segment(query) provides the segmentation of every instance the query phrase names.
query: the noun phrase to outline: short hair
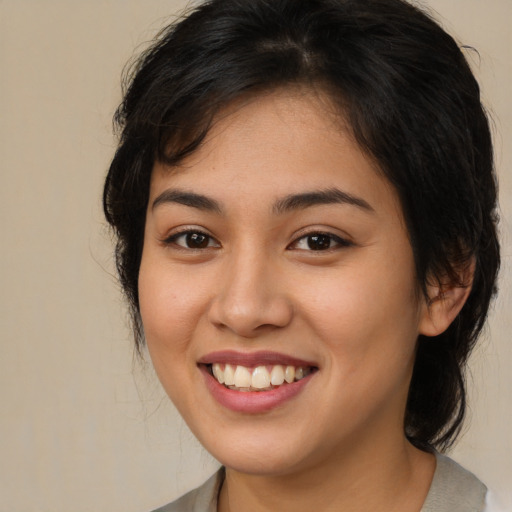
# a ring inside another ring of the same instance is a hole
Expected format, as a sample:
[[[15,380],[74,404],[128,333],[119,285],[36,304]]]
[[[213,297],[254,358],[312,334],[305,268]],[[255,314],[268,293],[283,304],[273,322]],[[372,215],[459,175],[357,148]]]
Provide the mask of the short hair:
[[[349,126],[359,147],[372,158],[398,193],[413,251],[418,288],[426,296],[429,282],[466,286],[460,277],[468,267],[474,268],[472,288],[465,305],[447,330],[432,339],[419,335],[403,430],[413,444],[425,450],[445,450],[459,434],[466,407],[464,373],[467,359],[483,327],[493,294],[500,261],[497,234],[497,190],[489,123],[480,99],[479,87],[459,46],[427,13],[403,0],[207,0],[189,11],[186,16],[164,30],[131,70],[122,102],[114,117],[121,136],[106,179],[104,191],[104,212],[117,238],[116,259],[120,280],[131,309],[137,348],[144,343],[139,309],[138,280],[150,179],[155,160],[174,166],[201,145],[218,111],[242,95],[255,94],[298,84],[326,92]]]

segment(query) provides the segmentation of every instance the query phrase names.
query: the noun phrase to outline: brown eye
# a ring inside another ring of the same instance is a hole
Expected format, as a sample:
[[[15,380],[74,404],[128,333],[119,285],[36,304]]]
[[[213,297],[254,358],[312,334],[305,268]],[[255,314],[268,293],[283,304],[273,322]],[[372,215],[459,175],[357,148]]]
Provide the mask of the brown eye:
[[[311,251],[318,252],[345,248],[353,245],[352,242],[330,233],[320,233],[316,232],[301,237],[288,247],[291,249],[296,249],[304,251]]]
[[[220,245],[214,238],[207,234],[199,231],[187,231],[172,235],[164,242],[168,245],[174,245],[183,248],[196,250],[214,247],[220,247]]]
[[[307,242],[308,248],[315,251],[319,251],[329,249],[331,246],[332,241],[333,243],[332,237],[324,234],[314,234],[316,235],[311,235],[307,237]]]
[[[209,243],[210,237],[202,233],[189,233],[185,235],[186,246],[190,248],[199,249],[208,247]]]

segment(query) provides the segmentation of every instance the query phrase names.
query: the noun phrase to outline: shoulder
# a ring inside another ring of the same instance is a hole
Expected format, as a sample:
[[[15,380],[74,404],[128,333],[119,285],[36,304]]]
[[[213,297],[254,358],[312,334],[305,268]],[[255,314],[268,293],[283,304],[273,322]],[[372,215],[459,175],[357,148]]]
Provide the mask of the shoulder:
[[[486,486],[474,475],[446,456],[436,454],[437,464],[432,484],[421,512],[506,512],[494,501],[492,493],[488,493]],[[222,468],[201,486],[189,492],[177,500],[153,511],[154,512],[216,512],[218,493],[224,479],[224,468]]]
[[[491,490],[488,490],[486,497],[486,504],[484,512],[507,512],[504,505],[500,501],[499,497],[494,494]],[[510,509],[507,510],[510,512]]]
[[[189,492],[177,500],[153,511],[154,512],[216,512],[217,508],[217,499],[219,490],[224,478],[224,469],[221,468],[201,486]]]
[[[465,469],[450,458],[440,454],[436,454],[436,458],[437,464],[432,483],[424,505],[421,512],[485,512],[487,488],[475,475]]]

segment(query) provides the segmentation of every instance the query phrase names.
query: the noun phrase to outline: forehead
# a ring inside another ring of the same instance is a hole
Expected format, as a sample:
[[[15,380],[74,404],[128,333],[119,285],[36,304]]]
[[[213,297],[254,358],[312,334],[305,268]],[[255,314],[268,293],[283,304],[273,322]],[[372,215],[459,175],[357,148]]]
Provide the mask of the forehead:
[[[207,136],[199,148],[176,166],[170,167],[159,162],[155,163],[151,183],[152,199],[167,187],[178,187],[215,195],[221,200],[237,199],[250,203],[260,194],[272,199],[307,190],[323,190],[335,187],[351,194],[366,198],[367,202],[376,206],[396,206],[396,194],[373,160],[358,147],[346,121],[327,96],[317,92],[297,88],[279,90],[243,98],[231,104],[218,113]]]

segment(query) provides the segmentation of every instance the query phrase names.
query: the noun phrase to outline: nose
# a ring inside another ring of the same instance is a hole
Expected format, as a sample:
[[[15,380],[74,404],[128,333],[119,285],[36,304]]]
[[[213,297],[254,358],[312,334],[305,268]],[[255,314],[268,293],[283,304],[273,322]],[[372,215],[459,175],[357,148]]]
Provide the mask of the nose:
[[[271,259],[262,255],[245,253],[225,262],[224,271],[219,277],[220,286],[216,295],[210,304],[209,319],[217,328],[230,330],[238,336],[245,338],[254,338],[263,334],[286,326],[291,322],[293,314],[293,307],[290,299],[287,295],[281,274]]]

